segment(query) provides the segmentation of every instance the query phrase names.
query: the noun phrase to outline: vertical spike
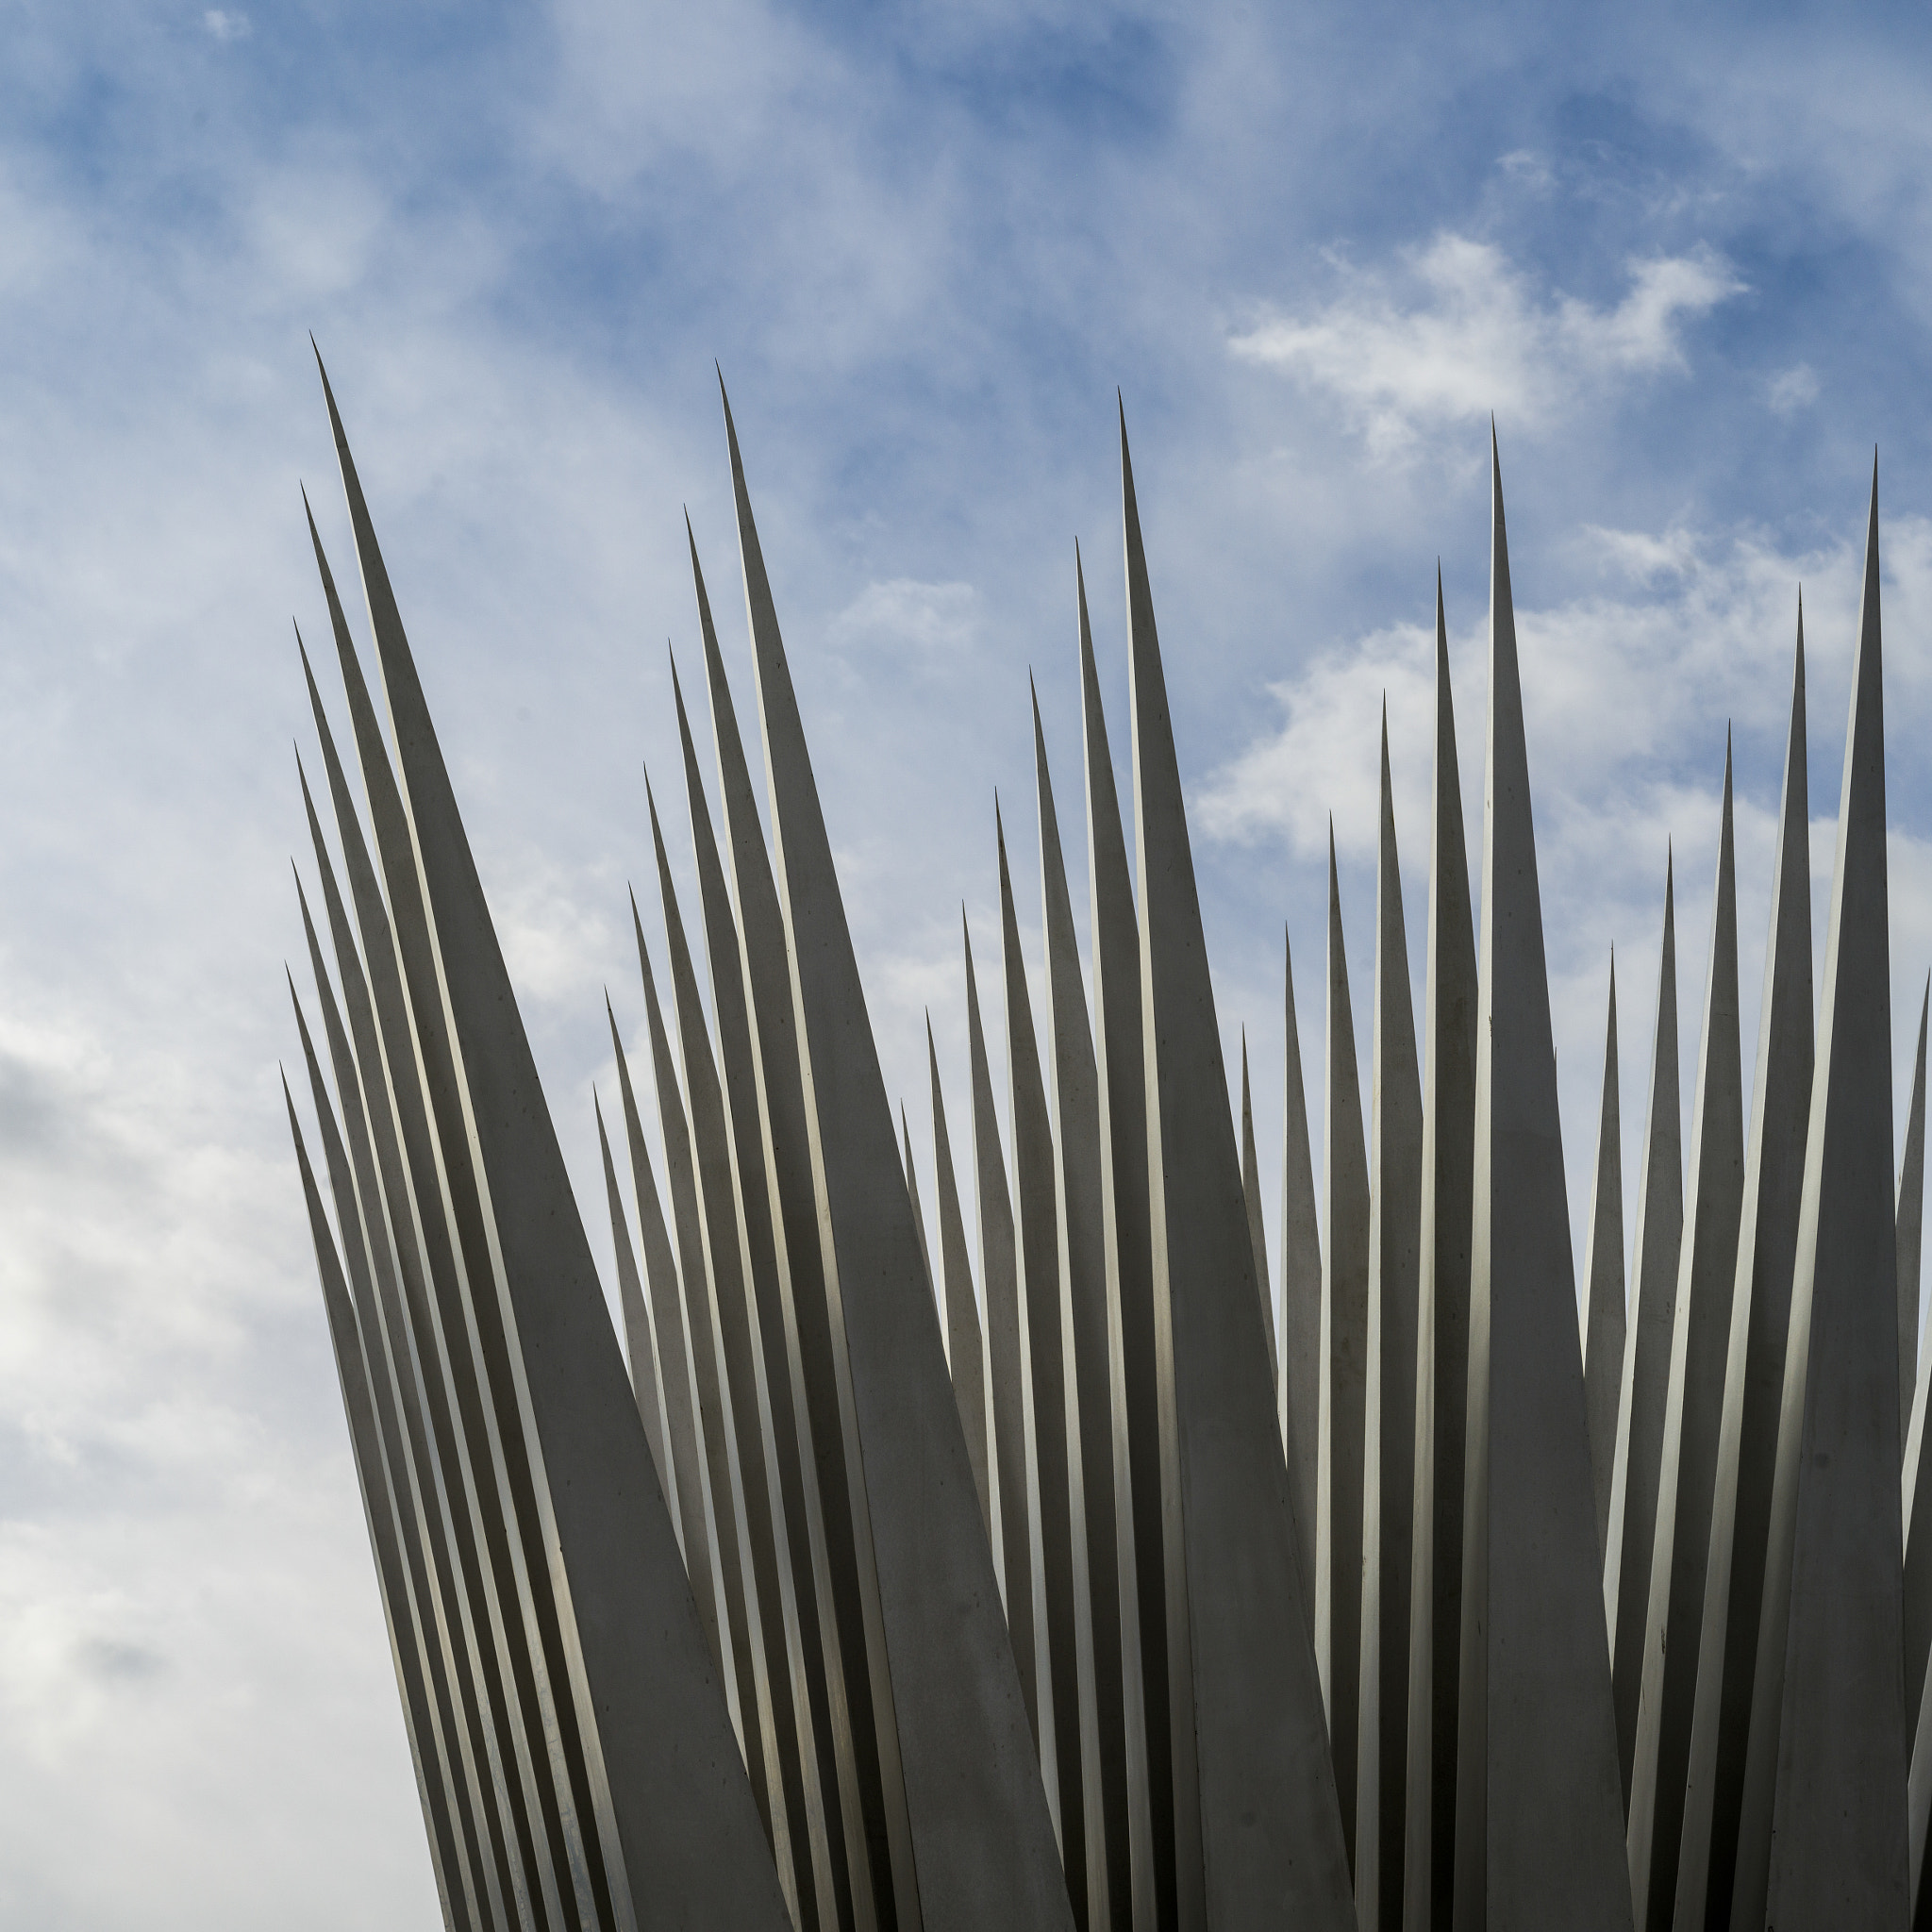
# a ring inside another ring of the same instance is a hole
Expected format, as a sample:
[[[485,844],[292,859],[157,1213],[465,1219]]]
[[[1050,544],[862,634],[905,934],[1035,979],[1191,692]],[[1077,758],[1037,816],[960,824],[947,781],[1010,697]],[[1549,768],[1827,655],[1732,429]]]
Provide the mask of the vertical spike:
[[[1525,739],[1500,475],[1492,431],[1492,541],[1490,705],[1477,1038],[1462,1678],[1458,1762],[1456,1924],[1464,1928],[1628,1928],[1631,1915],[1621,1826],[1614,1721],[1592,1525],[1587,1426]]]
[[[927,1028],[943,1286],[951,1373],[982,1516],[992,1549],[996,1550],[988,1459],[988,1390],[983,1343],[932,1033],[928,1015]]]
[[[1900,1416],[1910,1416],[1919,1356],[1919,1317],[1924,1180],[1927,1018],[1932,1009],[1932,976],[1924,994],[1905,1146],[1898,1184],[1896,1215],[1899,1287]]]
[[[886,1184],[898,1156],[827,835],[726,405],[725,411],[800,1057],[824,1241],[828,1298],[836,1296],[843,1324],[884,1650],[899,1660],[889,1683],[900,1763],[885,1787],[905,1816],[900,1920],[943,1932],[952,1925],[1065,1925],[1071,1917],[1047,1806],[1036,1775],[1013,1655],[997,1614],[993,1574],[974,1512],[966,1446],[946,1387],[945,1357],[931,1297],[918,1277],[917,1246],[903,1186]]]
[[[1247,1048],[1244,1024],[1241,1029],[1241,1169],[1248,1224],[1262,1307],[1263,1324],[1272,1383],[1278,1383],[1280,1371],[1273,1311],[1269,1300],[1269,1274],[1257,1155],[1256,1144]]]
[[[282,1085],[313,1239],[328,1322],[388,1626],[445,1924],[459,1929],[477,1923],[470,1897],[461,1887],[456,1849],[432,1759],[427,1755],[428,1714],[405,1632],[397,1626],[397,1598],[404,1593],[391,1529],[378,1507],[381,1478],[370,1397],[341,1267],[284,1075]]]
[[[931,1253],[920,1196],[904,1100],[900,1107],[904,1167],[909,1203],[918,1233],[922,1262],[925,1270],[928,1286],[939,1300],[939,1284],[931,1264]],[[947,1364],[950,1372],[950,1352]]]
[[[1680,1091],[1674,928],[1674,858],[1668,858],[1657,1008],[1636,1229],[1637,1272],[1621,1380],[1603,1588],[1613,1670],[1621,1778],[1626,1809],[1633,1759],[1659,1471],[1683,1220]]]
[[[1019,937],[1004,830],[996,799],[995,817],[1012,1154],[1021,1290],[1026,1311],[1031,1402],[1045,1593],[1047,1654],[1061,1852],[1076,1923],[1102,1925],[1108,1921],[1104,1834],[1089,1831],[1101,1819],[1089,1783],[1098,1750],[1088,1557],[1071,1300],[1060,1264],[1058,1184],[1055,1146]]]
[[[1621,1133],[1614,953],[1611,958],[1602,1098],[1585,1269],[1587,1321],[1585,1369],[1596,1526],[1601,1558],[1607,1541],[1622,1374],[1627,1340],[1624,1263]]]
[[[1453,1922],[1462,1610],[1467,1401],[1469,1391],[1470,1277],[1478,980],[1445,622],[1439,566],[1436,603],[1436,744],[1432,807],[1418,1286],[1414,1509],[1404,1924],[1407,1932],[1447,1932]]]
[[[659,1393],[659,1381],[649,1310],[645,1300],[598,1097],[593,1090],[593,1107],[611,1223],[622,1312],[634,1389],[664,1496],[670,1505],[675,1495]]]
[[[1731,1925],[1740,1810],[1758,1634],[1813,1060],[1811,927],[1803,634],[1801,607],[1769,929],[1759,1034],[1721,1422],[1673,1924],[1691,1932],[1703,1925],[1724,1932]]]
[[[1627,1832],[1632,1901],[1638,1932],[1673,1924],[1720,1432],[1743,1190],[1743,1129],[1731,760],[1727,739],[1711,942],[1693,1119],[1689,1197],[1676,1294]]]
[[[1295,1002],[1291,944],[1284,925],[1284,1132],[1279,1328],[1280,1356],[1276,1386],[1277,1421],[1290,1476],[1297,1533],[1298,1566],[1310,1629],[1315,1620],[1316,1529],[1319,1514],[1320,1441],[1323,1344],[1323,1255]]]
[[[1405,1901],[1404,1885],[1420,1222],[1423,1152],[1423,1108],[1384,708],[1383,723],[1372,1088],[1364,1432],[1362,1597],[1359,1628],[1359,1701],[1356,1857],[1357,1916],[1363,1924],[1401,1932]]]
[[[1751,1924],[1904,1925],[1909,1906],[1906,1804],[1907,1731],[1903,1697],[1901,1521],[1889,1476],[1899,1438],[1883,694],[1875,458],[1809,1120],[1740,1842],[1736,1907]]]
[[[1155,1314],[1168,1328],[1186,1591],[1178,1605],[1170,1597],[1170,1632],[1183,1639],[1191,1669],[1170,1679],[1174,1745],[1193,1747],[1176,1772],[1182,1924],[1345,1926],[1351,1919],[1347,1853],[1324,1730],[1315,1652],[1303,1617],[1292,1505],[1265,1374],[1259,1304],[1180,781],[1123,414],[1123,503],[1141,925],[1141,960]]]
[[[1102,1834],[1109,1922],[1122,1928],[1153,1919],[1154,1890],[1137,1602],[1122,1578],[1132,1574],[1131,1554],[1124,1561],[1121,1541],[1132,1537],[1131,1501],[1123,1492],[1127,1471],[1115,1466],[1113,1360],[1121,1349],[1119,1307],[1108,1291],[1098,1074],[1082,983],[1074,914],[1036,693],[1033,715],[1052,1077],[1053,1143],[1058,1163],[1059,1257],[1071,1316],[1070,1412],[1077,1413],[1085,1513],[1087,1593],[1091,1602],[1096,1737],[1090,1771],[1090,1809],[1100,1801],[1090,1835]]]
[[[1372,1207],[1332,824],[1329,870],[1324,1189],[1326,1205],[1322,1310],[1320,1463],[1317,1535],[1317,1605],[1314,1638],[1324,1688],[1342,1824],[1353,1871],[1356,1864],[1368,1304],[1369,1243]]]

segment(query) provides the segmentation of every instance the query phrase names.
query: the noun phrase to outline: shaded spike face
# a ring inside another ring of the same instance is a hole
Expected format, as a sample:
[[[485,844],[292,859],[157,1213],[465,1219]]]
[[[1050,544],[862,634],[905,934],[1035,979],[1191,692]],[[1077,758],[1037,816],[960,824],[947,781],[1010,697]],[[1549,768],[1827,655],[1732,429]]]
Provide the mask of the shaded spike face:
[[[1492,441],[1491,677],[1479,974],[1471,1292],[1471,1341],[1455,1922],[1458,1928],[1627,1927],[1630,1923],[1608,1669],[1591,1513],[1588,1439],[1522,698],[1500,479]]]
[[[593,1108],[611,1224],[622,1314],[633,1385],[667,1504],[675,1495],[661,1407],[660,1384],[649,1309],[645,1300],[601,1107],[593,1092]]]
[[[1673,1925],[1729,1932],[1740,1815],[1760,1618],[1813,1061],[1811,926],[1803,633],[1800,616],[1774,886],[1717,1455]]]
[[[1620,1768],[1626,1808],[1634,1752],[1664,1424],[1683,1224],[1681,1130],[1674,924],[1674,860],[1667,863],[1659,986],[1636,1231],[1637,1271],[1623,1370],[1603,1574],[1604,1604],[1613,1663]]]
[[[1743,1188],[1743,1109],[1739,1015],[1737,924],[1730,757],[1727,744],[1708,972],[1693,1120],[1689,1198],[1674,1311],[1627,1831],[1633,1906],[1639,1929],[1673,1924],[1724,1394]]]
[[[1439,572],[1437,593],[1437,698],[1425,1006],[1418,1290],[1407,1833],[1404,1862],[1405,1924],[1412,1932],[1451,1926],[1454,1909],[1457,1767],[1460,1686],[1466,1416],[1469,1386],[1470,1271],[1476,1049],[1477,969],[1444,615]]]
[[[1346,1848],[1324,1729],[1313,1643],[1305,1622],[1291,1492],[1278,1443],[1235,1139],[1152,599],[1123,420],[1123,493],[1141,910],[1141,965],[1154,1297],[1158,1326],[1166,1322],[1176,1442],[1186,1597],[1169,1602],[1169,1643],[1189,1664],[1169,1678],[1175,1763],[1177,1885],[1181,1924],[1347,1926],[1353,1918]]]
[[[631,1874],[694,1914],[776,1926],[786,1913],[696,1622],[657,1477],[433,727],[332,396],[328,407],[394,732],[400,785],[374,812],[451,1219],[463,1262],[459,1308],[489,1395],[476,1408],[473,1447],[487,1446],[502,1532],[491,1540],[499,1586],[512,1579],[523,1628],[511,1660],[535,1697],[544,1761],[537,1778],[554,1866],[579,1916],[621,1927],[637,1923]],[[369,708],[350,696],[371,791],[387,775]],[[669,1761],[658,1740],[668,1726],[682,1737],[682,1762]]]
[[[1291,949],[1284,927],[1284,1125],[1279,1302],[1280,1357],[1276,1386],[1277,1420],[1289,1471],[1298,1539],[1298,1562],[1310,1628],[1315,1618],[1316,1531],[1319,1513],[1320,1435],[1323,1344],[1323,1275],[1320,1211],[1315,1188],[1294,993]]]
[[[1740,1839],[1734,1916],[1741,1924],[1903,1925],[1908,1907],[1900,1511],[1888,1472],[1900,1452],[1884,754],[1876,480],[1874,470],[1807,1147]]]
[[[1270,1273],[1268,1265],[1259,1168],[1254,1125],[1251,1085],[1244,1026],[1241,1035],[1241,1168],[1244,1197],[1257,1284],[1260,1292],[1271,1380],[1278,1381],[1280,1372],[1274,1314],[1269,1298]]]
[[[1602,1096],[1585,1269],[1586,1290],[1585,1376],[1596,1523],[1600,1555],[1607,1542],[1623,1364],[1627,1341],[1624,1241],[1621,1128],[1614,958],[1610,974]]]
[[[1423,1149],[1423,1109],[1385,722],[1383,734],[1370,1150],[1371,1182],[1365,1385],[1360,1677],[1356,1857],[1357,1916],[1363,1924],[1399,1931],[1403,1921],[1414,1467],[1418,1279]]]
[[[1324,1696],[1344,1832],[1354,1867],[1360,1693],[1359,1676],[1370,1256],[1372,1203],[1332,828],[1330,841],[1324,1182],[1326,1205],[1322,1317],[1315,1641]]]
[[[1170,1326],[1155,1297],[1148,1181],[1149,1160],[1139,926],[1077,546],[1076,589],[1088,831],[1090,913],[1104,1245],[1110,1320],[1118,1323],[1119,1344],[1109,1362],[1117,1492],[1130,1503],[1121,1524],[1119,1557],[1121,1597],[1138,1624],[1155,1924],[1169,1927],[1180,1924],[1180,1868],[1184,1853],[1198,1870],[1198,1849],[1179,1792],[1192,1782],[1191,1744],[1174,1732],[1175,1674],[1191,1671],[1186,1640],[1184,1559]],[[1312,1519],[1309,1515],[1307,1586],[1312,1587]]]
[[[1091,1609],[1095,1737],[1089,1758],[1090,1857],[1105,1859],[1108,1924],[1125,1927],[1153,1914],[1153,1869],[1137,1600],[1124,1588],[1123,1534],[1131,1545],[1130,1471],[1116,1467],[1112,1360],[1122,1347],[1118,1306],[1108,1291],[1098,1082],[1054,795],[1036,698],[1033,713],[1052,1067],[1053,1142],[1058,1161],[1059,1259],[1070,1324],[1070,1414],[1076,1414],[1084,1508],[1086,1588]],[[1099,1923],[1090,1903],[1089,1924]]]
[[[1922,997],[1922,1009],[1904,1151],[1898,1184],[1896,1227],[1899,1282],[1900,1418],[1911,1416],[1920,1348],[1919,1318],[1924,1182],[1927,1021],[1932,1012],[1932,979],[1928,979],[1927,991]]]

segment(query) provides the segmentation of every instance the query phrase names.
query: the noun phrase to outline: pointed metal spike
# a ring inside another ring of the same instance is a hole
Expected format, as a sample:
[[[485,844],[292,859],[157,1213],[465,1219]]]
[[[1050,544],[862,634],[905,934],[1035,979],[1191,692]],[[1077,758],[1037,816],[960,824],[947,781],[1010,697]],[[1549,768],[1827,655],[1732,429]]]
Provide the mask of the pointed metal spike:
[[[900,1762],[883,1781],[889,1803],[904,1806],[904,1857],[895,1843],[892,1868],[903,1896],[916,1871],[917,1906],[900,1913],[938,1932],[954,1924],[1065,1925],[1071,1917],[1047,1805],[1037,1775],[1011,1646],[1000,1624],[989,1551],[972,1502],[970,1465],[948,1387],[938,1321],[923,1282],[891,1121],[824,821],[758,541],[728,406],[726,423],[755,658],[808,1132],[815,1158],[828,1289],[843,1320],[859,1457],[872,1532],[873,1572],[886,1653],[900,1659],[888,1686]]]
[[[1290,1475],[1298,1540],[1298,1562],[1309,1626],[1314,1621],[1320,1450],[1323,1253],[1293,984],[1291,945],[1284,924],[1284,1136],[1278,1325],[1280,1355],[1276,1384],[1277,1422]]]
[[[804,1376],[789,1274],[776,1235],[741,940],[701,779],[695,747],[674,658],[672,678],[691,824],[722,1074],[723,1149],[713,1148],[707,1199],[711,1241],[720,1239],[709,1208],[714,1193],[723,1213],[725,1179],[752,1307],[746,1333],[759,1353],[751,1387],[766,1456],[783,1638],[795,1708],[792,1722],[806,1757],[800,1770],[817,1902],[805,1909],[824,1924],[849,1923],[855,1913],[850,1868],[863,1857],[862,1846],[845,1834],[843,1790],[857,1795],[849,1727],[842,1693],[835,1701],[826,1670],[825,1633],[831,1601],[813,1459],[800,1434]],[[697,574],[701,624],[708,633],[711,615]],[[693,978],[688,997],[699,1038],[703,1031]],[[908,1144],[908,1186],[914,1188]]]
[[[1357,1916],[1362,1924],[1401,1932],[1405,1907],[1405,1857],[1419,1278],[1424,1126],[1422,1095],[1384,708],[1382,749],[1370,1150],[1371,1209],[1368,1251],[1358,1734],[1356,1857]]]
[[[1613,1718],[1591,1512],[1588,1437],[1524,728],[1500,475],[1492,432],[1492,537],[1489,746],[1484,832],[1471,1302],[1471,1356],[1457,1863],[1457,1923],[1510,1932],[1526,1927],[1627,1928],[1630,1923]]]
[[[909,1202],[920,1241],[921,1258],[925,1270],[928,1286],[934,1292],[937,1305],[939,1297],[938,1282],[932,1269],[930,1245],[926,1231],[924,1213],[920,1198],[906,1107],[902,1098],[900,1106],[904,1168]]]
[[[1743,1105],[1740,1029],[1731,754],[1727,738],[1711,941],[1694,1109],[1685,1231],[1676,1293],[1627,1833],[1633,1907],[1638,1932],[1673,1924],[1720,1435],[1743,1188]]]
[[[1902,1526],[1889,1474],[1899,1447],[1890,1013],[1877,492],[1874,463],[1808,1133],[1739,1853],[1737,1911],[1753,1924],[1902,1925],[1909,1908],[1906,1769],[1908,1742],[1902,1692]]]
[[[1418,1281],[1416,1415],[1413,1501],[1407,1808],[1404,1866],[1405,1923],[1407,1932],[1449,1932],[1454,1906],[1470,1311],[1470,1274],[1476,1048],[1477,970],[1440,565],[1436,602],[1436,713],[1423,1085],[1423,1142]]]
[[[621,1307],[632,1373],[633,1386],[664,1495],[670,1503],[675,1494],[664,1446],[664,1430],[658,1394],[658,1381],[649,1316],[599,1100],[593,1087],[593,1108],[610,1216]]]
[[[1637,1261],[1620,1391],[1607,1535],[1603,1570],[1604,1607],[1611,1651],[1621,1776],[1626,1807],[1634,1753],[1671,1354],[1683,1228],[1681,1116],[1674,924],[1674,857],[1668,857],[1658,994],[1635,1239]]]
[[[1251,1087],[1244,1024],[1241,1029],[1241,1159],[1243,1191],[1263,1316],[1263,1324],[1272,1383],[1278,1383],[1280,1371],[1273,1311],[1269,1304],[1269,1274],[1259,1172],[1255,1138]]]
[[[1011,1641],[1036,1746],[1043,1755],[1052,1714],[1045,1712],[1043,1736],[1040,1691],[1046,1674],[1043,1620],[1043,1559],[1040,1545],[1038,1481],[1033,1429],[1026,1305],[1020,1291],[1015,1223],[998,1126],[970,940],[962,908],[975,1186],[993,1433],[992,1453],[1001,1547],[999,1570]]]
[[[1180,1604],[1170,1598],[1171,1633],[1182,1639],[1192,1669],[1169,1676],[1176,1762],[1177,1857],[1183,1925],[1247,1924],[1267,1917],[1320,1928],[1351,1923],[1347,1854],[1326,1745],[1313,1642],[1304,1622],[1292,1503],[1265,1374],[1258,1297],[1179,775],[1123,414],[1122,474],[1141,931],[1141,955],[1155,1307],[1169,1324],[1186,1588]]]
[[[789,1288],[798,1350],[794,1407],[824,1644],[828,1702],[847,1718],[833,1733],[841,1751],[841,1808],[856,1920],[862,1928],[893,1908],[895,1845],[905,1851],[904,1806],[886,1790],[898,1776],[891,1696],[843,1322],[825,1269],[791,987],[789,945],[752,784],[693,541],[691,555],[704,646],[728,863],[741,927],[740,946],[774,1239]]]
[[[1351,1867],[1356,1870],[1357,1785],[1369,1262],[1372,1207],[1353,1019],[1343,940],[1334,839],[1331,823],[1327,940],[1327,990],[1324,1116],[1325,1223],[1324,1255],[1320,1462],[1317,1534],[1317,1606],[1314,1637],[1322,1675],[1339,1797]]]
[[[455,1927],[481,1926],[473,1893],[467,1885],[434,1752],[431,1716],[407,1617],[407,1590],[396,1547],[366,1372],[341,1263],[284,1074],[282,1084],[314,1248],[391,1650],[445,1923]]]
[[[1673,1924],[1730,1926],[1741,1791],[1758,1634],[1813,1060],[1811,915],[1803,632],[1801,608],[1767,947],[1764,986],[1715,1479]]]
[[[1922,1009],[1904,1152],[1899,1177],[1895,1223],[1899,1268],[1900,1415],[1910,1416],[1920,1352],[1919,1318],[1924,1181],[1927,1019],[1932,1008],[1932,977],[1928,977],[1926,991],[1922,996]]]
[[[1047,1027],[1052,1061],[1052,1143],[1058,1159],[1058,1256],[1071,1314],[1069,1413],[1077,1417],[1084,1505],[1086,1589],[1091,1604],[1096,1740],[1089,1758],[1090,1857],[1104,1857],[1110,1922],[1131,1925],[1138,1899],[1143,1920],[1155,1909],[1151,1823],[1146,1795],[1146,1742],[1137,1602],[1122,1581],[1134,1575],[1131,1553],[1122,1558],[1123,1527],[1131,1546],[1130,1474],[1124,1433],[1115,1436],[1112,1362],[1121,1346],[1119,1310],[1108,1289],[1098,1074],[1082,983],[1075,927],[1037,694],[1032,706],[1046,967]]]
[[[1090,913],[1104,1245],[1110,1324],[1117,1320],[1119,1345],[1109,1362],[1117,1485],[1131,1512],[1122,1516],[1119,1557],[1124,1615],[1138,1623],[1141,1708],[1146,1739],[1145,1802],[1149,1812],[1155,1923],[1178,1924],[1176,1782],[1170,1674],[1192,1670],[1186,1641],[1186,1584],[1173,1377],[1158,1366],[1171,1348],[1169,1326],[1154,1297],[1138,921],[1094,656],[1079,550],[1076,542],[1076,588],[1089,856]],[[1309,1507],[1307,1588],[1312,1590],[1313,1507]],[[1190,1856],[1198,1879],[1198,1842]]]
[[[1614,952],[1611,958],[1602,1095],[1585,1266],[1587,1323],[1585,1341],[1586,1401],[1590,1429],[1593,1492],[1600,1557],[1607,1541],[1622,1375],[1627,1338]]]
[[[987,1379],[982,1334],[970,1268],[970,1261],[929,1016],[927,1029],[944,1302],[947,1325],[949,1364],[990,1546],[996,1549],[988,1465]]]

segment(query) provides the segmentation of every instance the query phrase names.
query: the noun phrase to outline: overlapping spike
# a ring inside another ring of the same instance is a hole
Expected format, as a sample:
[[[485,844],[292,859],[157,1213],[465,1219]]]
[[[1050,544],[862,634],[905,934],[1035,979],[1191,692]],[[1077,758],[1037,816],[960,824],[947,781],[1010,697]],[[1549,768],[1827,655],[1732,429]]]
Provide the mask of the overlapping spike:
[[[1611,956],[1602,1097],[1585,1263],[1585,1376],[1596,1523],[1600,1555],[1607,1542],[1623,1367],[1627,1339],[1615,961]]]

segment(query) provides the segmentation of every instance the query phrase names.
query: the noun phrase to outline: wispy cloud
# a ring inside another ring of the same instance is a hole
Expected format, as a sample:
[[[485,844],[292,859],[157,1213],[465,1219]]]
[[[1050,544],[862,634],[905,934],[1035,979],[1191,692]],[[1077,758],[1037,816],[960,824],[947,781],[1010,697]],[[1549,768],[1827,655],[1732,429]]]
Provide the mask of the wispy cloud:
[[[203,27],[209,37],[219,42],[232,42],[251,38],[254,25],[247,15],[238,11],[223,9],[208,9],[203,16]]]
[[[1380,456],[1407,453],[1423,433],[1499,413],[1518,426],[1541,427],[1564,415],[1580,391],[1686,367],[1682,327],[1745,287],[1724,259],[1708,249],[1630,260],[1628,291],[1614,307],[1602,308],[1559,292],[1547,294],[1494,243],[1443,231],[1424,248],[1405,254],[1391,273],[1340,263],[1341,290],[1330,302],[1303,315],[1269,314],[1229,341],[1240,358],[1274,368],[1336,399]]]

